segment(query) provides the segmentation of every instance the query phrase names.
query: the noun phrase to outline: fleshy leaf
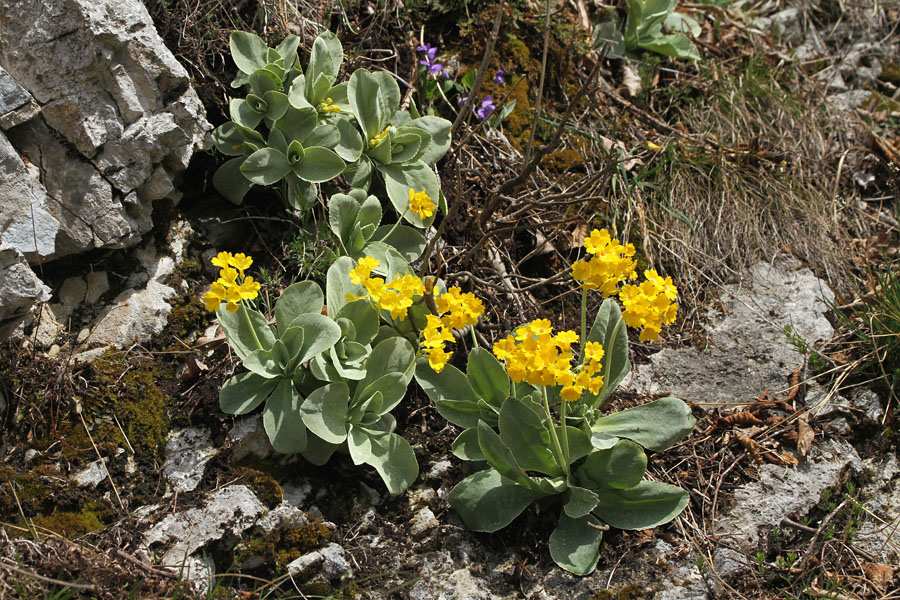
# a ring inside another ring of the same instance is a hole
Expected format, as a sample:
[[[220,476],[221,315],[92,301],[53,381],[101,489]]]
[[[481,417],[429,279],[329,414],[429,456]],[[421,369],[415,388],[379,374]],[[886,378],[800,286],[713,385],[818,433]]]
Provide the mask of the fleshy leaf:
[[[499,408],[510,394],[511,382],[502,364],[487,350],[480,348],[474,348],[469,355],[466,374],[469,384],[476,395],[495,407]]]
[[[588,575],[595,569],[600,557],[600,544],[602,537],[602,532],[599,528],[600,524],[598,520],[590,515],[577,518],[573,518],[562,513],[556,528],[550,537],[549,546],[551,556],[557,565],[577,575]]]
[[[300,407],[302,399],[295,389],[291,379],[281,379],[279,384],[268,400],[262,414],[264,426],[274,450],[284,454],[292,454],[300,452],[306,447],[306,428],[300,415]]]
[[[690,409],[682,400],[672,397],[666,397],[655,401],[598,418],[591,426],[593,433],[630,439],[644,447],[656,451],[664,450],[688,436],[693,428],[695,421]]]
[[[312,392],[301,405],[300,410],[303,421],[310,431],[323,440],[332,444],[340,444],[347,438],[347,415],[349,400],[349,390],[348,385],[342,382],[329,384],[319,388]]]
[[[638,486],[621,490],[614,489],[596,490],[600,501],[593,513],[603,521],[616,528],[637,530],[650,528],[667,523],[679,515],[688,504],[689,498],[687,492],[679,487],[655,481],[642,481]]]
[[[251,412],[265,400],[278,385],[279,379],[267,379],[257,374],[250,372],[245,372],[232,377],[220,388],[219,401],[221,410],[227,414],[242,415]]]
[[[448,501],[458,513],[467,526],[472,530],[486,532],[494,532],[508,525],[526,508],[535,500],[543,496],[542,492],[521,486],[503,477],[495,469],[488,469],[469,476],[455,486],[448,496]]]
[[[275,314],[278,331],[285,331],[299,315],[309,313],[320,314],[324,305],[324,296],[319,285],[311,281],[301,281],[288,286],[282,293],[275,305]]]

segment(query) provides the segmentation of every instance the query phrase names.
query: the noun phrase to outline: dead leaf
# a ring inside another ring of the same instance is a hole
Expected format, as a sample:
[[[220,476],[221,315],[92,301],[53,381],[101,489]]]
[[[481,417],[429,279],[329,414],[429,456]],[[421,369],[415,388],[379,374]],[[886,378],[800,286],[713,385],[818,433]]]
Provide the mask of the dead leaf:
[[[735,437],[741,445],[749,452],[754,455],[758,453],[759,444],[749,436],[743,434],[737,433]]]
[[[628,94],[631,98],[637,97],[640,93],[642,89],[642,84],[641,79],[637,72],[629,66],[627,65],[623,67],[623,76],[622,83],[625,87]]]
[[[181,378],[182,383],[186,383],[195,379],[209,370],[209,367],[197,359],[195,356],[189,355],[185,363],[185,367],[182,373]]]
[[[805,461],[808,454],[811,449],[815,434],[808,421],[808,417],[805,413],[797,420],[797,432],[798,436],[797,445],[797,451],[802,461]]]
[[[744,410],[720,418],[719,421],[727,425],[732,426],[764,425],[764,422],[751,412],[746,410]]]
[[[869,563],[863,563],[863,569],[866,576],[878,593],[882,594],[886,593],[893,580],[895,567],[883,564]]]
[[[586,222],[579,222],[572,232],[570,237],[571,241],[571,247],[581,247],[585,238],[589,236],[590,228]]]

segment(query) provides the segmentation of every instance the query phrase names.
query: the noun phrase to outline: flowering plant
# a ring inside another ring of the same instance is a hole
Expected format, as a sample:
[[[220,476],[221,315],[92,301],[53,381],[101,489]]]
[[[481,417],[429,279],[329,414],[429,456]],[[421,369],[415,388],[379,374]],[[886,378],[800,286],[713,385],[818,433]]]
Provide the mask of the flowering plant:
[[[203,298],[208,310],[214,310],[231,346],[248,371],[229,378],[220,391],[220,406],[224,413],[244,415],[262,406],[263,424],[274,450],[288,454],[300,453],[313,464],[324,465],[336,450],[344,447],[355,463],[373,465],[391,494],[399,494],[415,480],[419,469],[410,445],[394,431],[397,423],[390,412],[401,401],[414,374],[416,354],[413,345],[404,337],[381,330],[379,310],[366,299],[334,298],[337,294],[329,284],[327,311],[323,292],[316,283],[306,281],[287,286],[274,305],[274,324],[247,303],[256,296],[259,285],[243,273],[253,262],[249,257],[221,252],[212,261],[223,269],[220,278]],[[338,278],[344,257],[333,264],[328,274],[329,283]],[[407,264],[391,249],[392,266]]]
[[[599,410],[630,369],[625,323],[648,330],[673,314],[670,279],[657,295],[658,280],[649,278],[646,293],[621,289],[628,301],[625,318],[612,298],[603,302],[588,333],[583,320],[581,336],[573,331],[554,332],[549,320],[539,319],[518,327],[515,333],[495,343],[492,353],[478,347],[470,353],[465,374],[449,364],[438,372],[420,359],[415,376],[442,416],[464,429],[455,441],[452,450],[457,457],[487,465],[461,482],[451,491],[448,500],[471,529],[492,532],[507,525],[536,499],[555,497],[563,504],[557,527],[550,539],[550,554],[560,566],[580,575],[590,573],[597,564],[603,524],[625,529],[646,529],[672,520],[685,508],[689,497],[682,488],[643,479],[647,462],[644,448],[660,451],[688,436],[695,422],[688,407],[680,400],[670,397],[605,416]],[[575,274],[595,273],[582,279],[586,289],[598,289],[611,297],[617,284],[634,276],[633,249],[618,243],[604,231],[597,231],[585,243],[598,265],[575,266]],[[573,346],[582,343],[577,356]]]

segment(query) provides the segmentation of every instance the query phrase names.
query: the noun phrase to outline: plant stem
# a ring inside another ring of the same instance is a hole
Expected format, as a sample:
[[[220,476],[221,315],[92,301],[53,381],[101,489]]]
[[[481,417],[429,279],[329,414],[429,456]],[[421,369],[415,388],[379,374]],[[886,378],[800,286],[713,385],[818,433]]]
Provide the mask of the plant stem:
[[[570,463],[570,454],[568,440],[566,415],[568,402],[564,399],[560,397],[560,406],[561,440],[561,444],[563,453],[563,457],[565,461],[567,477],[569,476],[568,467]]]
[[[248,309],[246,307],[242,302],[240,306],[241,311],[244,319],[255,341],[257,346],[260,350],[264,349],[259,339],[256,331],[249,317]]]
[[[404,216],[408,210],[399,216],[397,220],[393,226],[388,232],[381,240],[385,240],[390,237],[401,223]]]
[[[582,350],[581,353],[581,363],[584,364],[585,360],[585,354],[584,349],[587,343],[586,334],[586,303],[588,290],[584,288],[582,289],[581,310],[581,332],[580,341]]]
[[[545,386],[541,387],[545,412],[548,418],[551,441],[553,445],[551,449],[557,461],[562,468],[568,481],[570,478],[569,464],[564,455],[554,426],[547,393]]]
[[[603,386],[593,408],[596,409],[600,408],[606,402],[602,399],[609,386],[609,376],[612,358],[612,348],[615,346],[618,333],[624,321],[620,316],[613,329],[612,334],[609,338],[609,348],[603,348],[606,352],[605,357],[605,362],[603,370],[604,374]],[[627,351],[627,341],[626,343],[626,353]]]

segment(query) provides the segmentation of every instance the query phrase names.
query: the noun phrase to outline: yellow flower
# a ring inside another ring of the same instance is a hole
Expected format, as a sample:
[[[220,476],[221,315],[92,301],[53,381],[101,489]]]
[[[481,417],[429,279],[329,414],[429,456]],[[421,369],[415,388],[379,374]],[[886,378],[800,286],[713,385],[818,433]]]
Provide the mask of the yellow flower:
[[[227,288],[229,288],[238,285],[237,280],[239,274],[236,269],[230,267],[226,267],[220,270],[220,276],[217,282]]]
[[[449,360],[452,356],[452,352],[449,353],[445,351],[443,346],[429,348],[425,351],[430,365],[433,370],[438,373],[442,371]]]
[[[560,397],[567,402],[573,402],[578,400],[583,392],[583,387],[576,385],[570,385],[562,388],[560,392]]]
[[[243,278],[244,271],[250,267],[253,261],[251,257],[247,256],[242,253],[238,253],[228,259],[228,265],[237,269]]]
[[[605,353],[603,346],[598,342],[588,342],[584,348],[584,352],[586,361],[600,361],[603,357]]]
[[[351,282],[355,284],[364,284],[364,281],[368,280],[373,270],[380,265],[380,261],[378,259],[367,256],[358,261],[357,266],[349,272],[351,278]]]
[[[231,252],[223,252],[218,252],[217,256],[211,259],[211,263],[215,266],[220,268],[224,268],[228,267],[232,256]]]
[[[582,283],[582,288],[599,290],[604,297],[608,297],[616,293],[617,288],[620,282],[635,278],[636,261],[631,260],[635,252],[633,244],[621,245],[618,240],[611,237],[607,230],[603,229],[599,230],[594,229],[584,241],[584,245],[587,252],[593,256],[587,261],[576,261],[572,266],[572,274],[574,279]]]
[[[409,193],[409,210],[418,215],[420,219],[425,219],[430,217],[434,214],[435,204],[427,193],[423,190],[415,193],[414,189],[410,188]]]
[[[219,308],[221,303],[226,297],[226,288],[217,282],[214,281],[209,292],[203,296],[203,300],[206,310],[212,312],[216,312]]]
[[[241,299],[249,300],[256,298],[261,287],[259,283],[255,281],[252,276],[246,276],[238,288]]]
[[[384,138],[388,136],[390,131],[392,127],[389,124],[382,132],[370,140],[369,145],[371,147],[378,145]]]
[[[226,289],[225,300],[227,300],[226,309],[229,312],[233,313],[237,312],[241,298],[240,288],[236,286]]]
[[[327,98],[319,103],[316,108],[318,112],[331,113],[337,113],[341,112],[340,107],[333,105],[333,98]]]
[[[623,319],[628,326],[642,329],[639,337],[641,341],[652,341],[658,339],[662,324],[670,324],[674,322],[677,316],[678,305],[675,301],[677,297],[677,290],[670,277],[662,278],[654,269],[644,271],[645,280],[639,285],[625,285],[618,294],[624,308]]]
[[[469,292],[463,293],[459,287],[455,286],[435,299],[435,305],[439,313],[443,314],[442,320],[447,327],[458,329],[468,326],[474,326],[484,311],[484,304],[475,295]]]

